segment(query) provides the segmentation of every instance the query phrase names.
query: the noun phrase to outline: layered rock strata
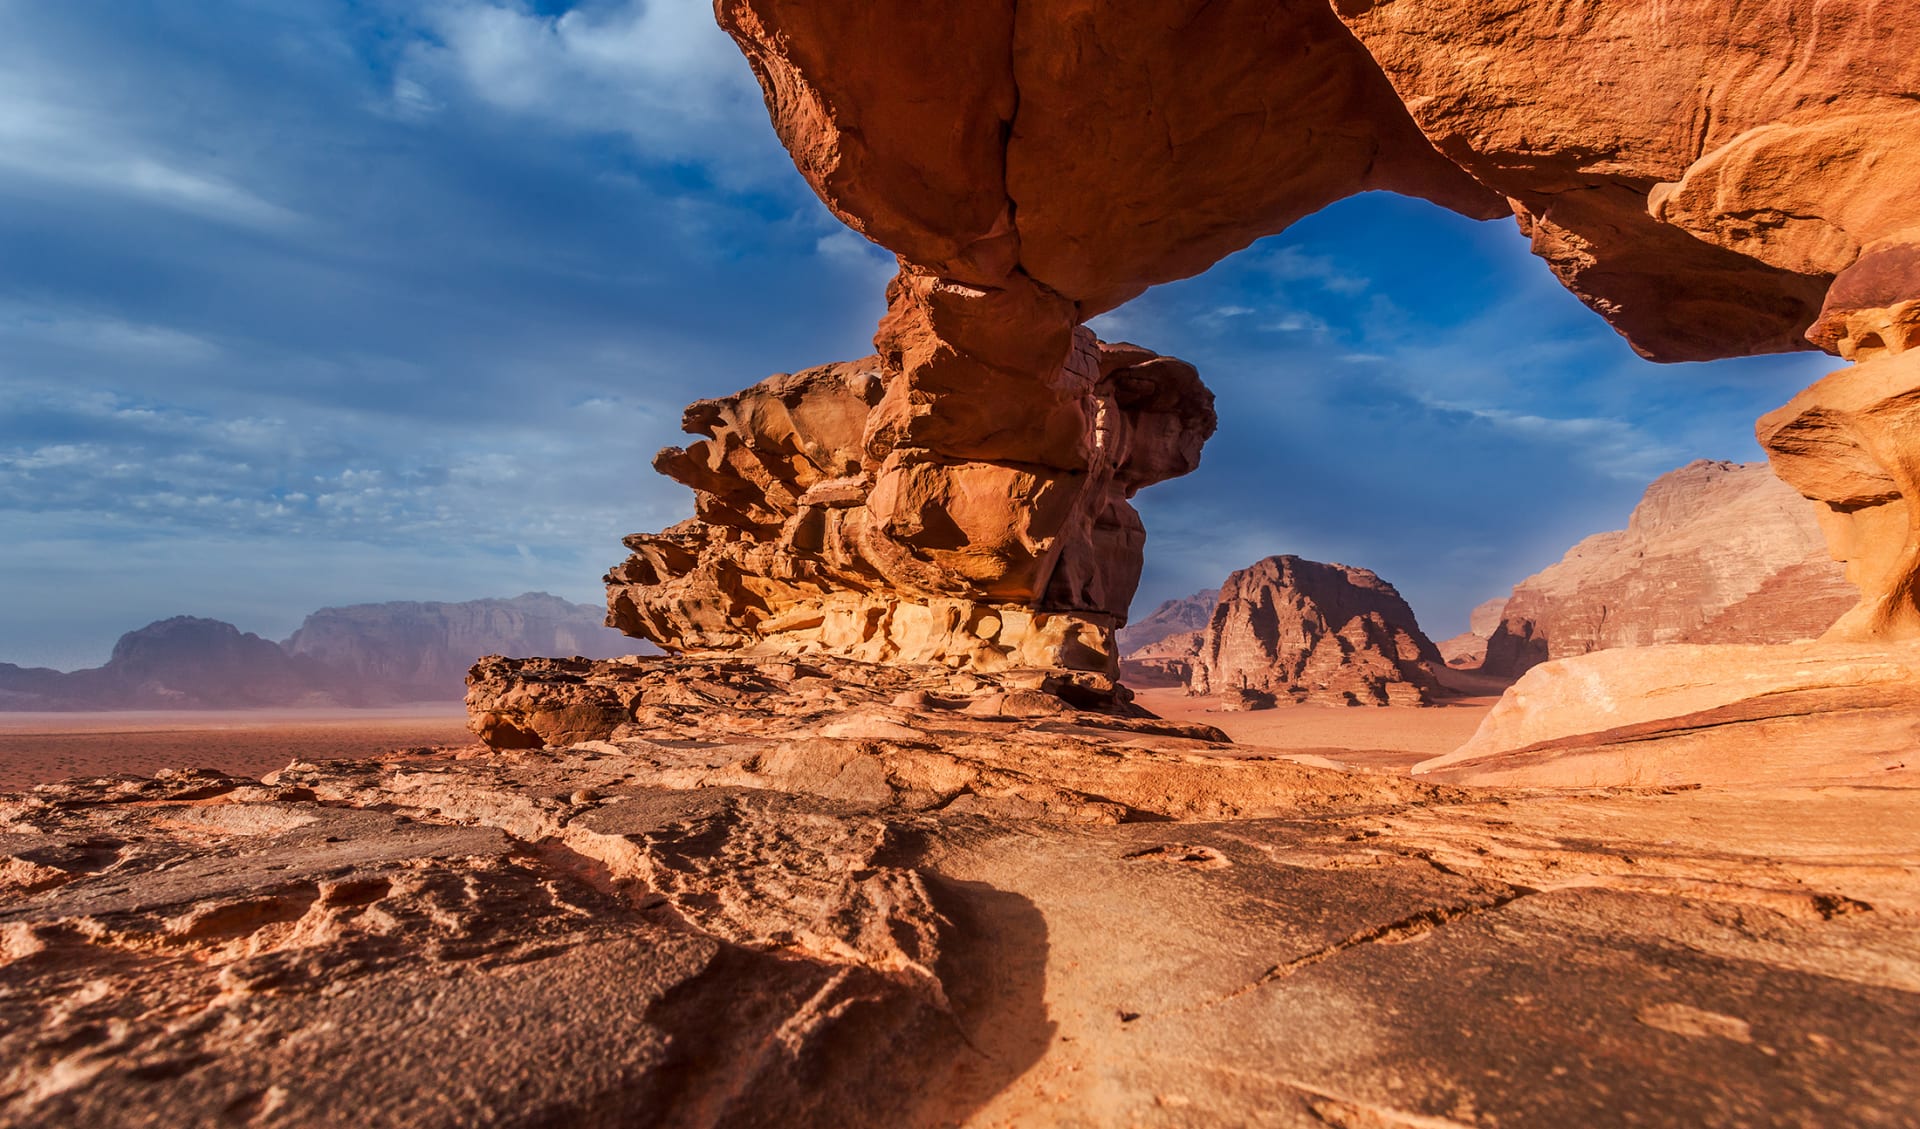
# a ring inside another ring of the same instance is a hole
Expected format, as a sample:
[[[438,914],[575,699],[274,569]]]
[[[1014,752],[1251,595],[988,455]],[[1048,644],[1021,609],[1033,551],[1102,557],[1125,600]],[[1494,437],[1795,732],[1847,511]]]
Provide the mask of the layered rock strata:
[[[882,327],[883,356],[775,376],[734,396],[693,404],[683,424],[702,441],[661,452],[655,468],[696,490],[696,517],[662,533],[627,538],[633,555],[607,576],[611,625],[674,650],[734,649],[962,666],[977,670],[1046,667],[1110,672],[1117,668],[1112,629],[1123,622],[1138,582],[1145,531],[1129,500],[1141,487],[1191,471],[1215,425],[1211,396],[1190,366],[1133,346],[1102,343],[1064,317],[1034,331],[1044,343],[1016,342],[982,358],[955,350],[940,333],[1006,310],[970,310],[974,295],[924,279],[896,284],[894,309]]]
[[[1773,474],[1767,465],[1700,460],[1656,479],[1635,508],[1625,530],[1594,534],[1571,548],[1562,561],[1516,585],[1486,643],[1483,671],[1515,678],[1540,662],[1606,649],[1672,643],[1785,643],[1819,637],[1859,598],[1832,559],[1814,507]]]
[[[1190,640],[1188,687],[1193,694],[1217,694],[1238,708],[1257,708],[1287,701],[1345,705],[1427,704],[1439,687],[1433,669],[1443,664],[1437,648],[1420,630],[1413,612],[1392,586],[1369,570],[1284,556],[1269,557],[1228,577],[1206,629]]]
[[[1536,665],[1509,690],[1465,746],[1414,767],[1423,778],[1478,785],[1571,786],[1657,786],[1776,779],[1810,782],[1882,778],[1920,764],[1920,644],[1825,642],[1794,647],[1684,644],[1602,651]]]

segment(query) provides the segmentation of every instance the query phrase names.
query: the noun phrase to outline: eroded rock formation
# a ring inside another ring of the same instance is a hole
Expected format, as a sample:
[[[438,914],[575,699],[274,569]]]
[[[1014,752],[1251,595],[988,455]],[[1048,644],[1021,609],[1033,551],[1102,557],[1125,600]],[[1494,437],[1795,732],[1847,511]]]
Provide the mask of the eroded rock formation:
[[[888,320],[967,358],[996,358],[997,378],[911,382],[929,416],[967,420],[970,404],[994,403],[1011,372],[1035,381],[1056,370],[1064,326],[1111,308],[1150,284],[1183,276],[1335,199],[1374,187],[1416,193],[1476,216],[1511,212],[1560,279],[1650,357],[1681,361],[1805,347],[1878,349],[1915,323],[1917,199],[1911,190],[1920,137],[1920,56],[1904,48],[1907,18],[1892,5],[1836,6],[1797,0],[1758,8],[1690,0],[1665,5],[1488,8],[1474,0],[1411,4],[1183,0],[1145,10],[1099,0],[994,1],[958,14],[893,3],[845,13],[785,0],[720,0],[715,9],[760,76],[776,129],[823,200],[846,222],[903,258]],[[927,294],[945,302],[945,319],[929,318]],[[1906,612],[1874,612],[1883,633]]]
[[[1606,649],[1672,643],[1784,643],[1820,637],[1859,598],[1830,554],[1813,506],[1762,463],[1745,464],[1700,460],[1660,477],[1650,485],[1624,530],[1594,534],[1571,548],[1562,561],[1516,585],[1487,641],[1482,670],[1514,678],[1540,662]]]
[[[1392,585],[1369,570],[1284,556],[1269,557],[1229,576],[1206,628],[1193,643],[1188,686],[1192,694],[1217,694],[1243,708],[1295,701],[1342,705],[1425,704],[1439,687],[1432,670],[1443,663],[1438,651],[1419,628],[1413,613]]]
[[[1893,350],[1917,323],[1914,180],[1920,65],[1900,44],[1905,19],[1888,5],[1843,8],[1797,0],[1757,9],[1692,0],[1661,6],[1487,9],[1471,0],[1422,5],[1184,0],[1146,10],[1101,0],[990,0],[961,12],[888,2],[846,11],[788,0],[717,0],[716,13],[759,75],[774,126],[802,174],[839,218],[900,257],[873,361],[812,371],[697,407],[688,424],[709,439],[661,465],[703,494],[697,522],[635,543],[636,555],[609,579],[614,622],[676,648],[753,647],[959,663],[1112,669],[1109,631],[1123,617],[1143,534],[1125,499],[1136,487],[1189,469],[1210,425],[1196,381],[1174,361],[1099,345],[1079,325],[1155,283],[1185,276],[1337,199],[1376,187],[1417,194],[1474,216],[1514,215],[1559,278],[1651,358],[1688,360],[1818,346],[1847,354]],[[1892,580],[1850,632],[1920,629],[1912,595]],[[1867,503],[1802,468],[1796,481],[1854,515]],[[1846,519],[1885,556],[1895,521],[1882,514]],[[760,407],[797,398],[835,401],[800,424]],[[1143,425],[1117,372],[1157,401]],[[1118,430],[1155,435],[1129,452]],[[765,454],[792,438],[812,453]]]
[[[655,467],[696,491],[696,517],[662,533],[628,538],[633,555],[608,576],[611,624],[675,650],[735,649],[947,664],[981,670],[1046,667],[1112,672],[1116,667],[1113,638],[1138,584],[1145,530],[1128,500],[1142,487],[1192,470],[1215,425],[1211,396],[1189,365],[1132,346],[1107,344],[1066,322],[1056,325],[1060,355],[977,359],[954,352],[934,330],[947,318],[974,316],[952,287],[902,281],[881,338],[896,349],[880,357],[773,377],[739,394],[690,406],[684,427],[704,440],[660,454]]]
[[[1920,301],[1911,299],[1877,312],[1857,311],[1848,315],[1854,336],[1847,349],[1860,364],[1822,380],[1758,423],[1758,433],[1779,476],[1819,505],[1819,519],[1835,559],[1845,562],[1845,577],[1858,588],[1861,599],[1825,635],[1836,641],[1905,640],[1920,638],[1920,353],[1910,350],[1920,339]],[[1920,255],[1912,258],[1920,284]]]

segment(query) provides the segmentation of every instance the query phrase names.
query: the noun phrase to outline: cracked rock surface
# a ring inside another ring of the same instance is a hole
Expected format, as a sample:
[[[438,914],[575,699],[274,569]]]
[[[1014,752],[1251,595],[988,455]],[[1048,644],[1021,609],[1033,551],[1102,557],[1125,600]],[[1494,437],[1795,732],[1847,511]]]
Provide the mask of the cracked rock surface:
[[[0,799],[0,1125],[1117,1125],[1911,1125],[1920,1085],[1920,791],[1892,786],[1741,786],[1494,791],[1311,768],[1236,748],[1211,731],[1054,705],[973,708],[964,692],[884,686],[892,677],[766,670],[751,693],[720,692],[752,664],[676,658],[657,679],[686,700],[616,734],[565,746],[293,765],[257,781],[200,771],[55,783]]]

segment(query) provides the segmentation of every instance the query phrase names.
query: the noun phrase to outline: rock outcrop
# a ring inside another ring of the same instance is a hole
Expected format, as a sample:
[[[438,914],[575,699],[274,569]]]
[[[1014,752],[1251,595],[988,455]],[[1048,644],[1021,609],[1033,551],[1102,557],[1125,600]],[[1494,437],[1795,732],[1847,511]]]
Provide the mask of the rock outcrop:
[[[613,622],[676,649],[739,648],[961,664],[1114,670],[1110,631],[1123,621],[1144,534],[1126,500],[1137,487],[1191,469],[1212,412],[1190,369],[1142,350],[1099,345],[1081,324],[1156,283],[1185,276],[1341,197],[1378,187],[1417,194],[1475,216],[1513,215],[1559,278],[1649,357],[1678,361],[1818,346],[1859,358],[1900,349],[1920,323],[1920,207],[1910,189],[1920,140],[1920,67],[1891,5],[1843,9],[1795,0],[1754,11],[1701,0],[1594,11],[1444,1],[1436,4],[1179,2],[1146,10],[1108,3],[997,0],[959,12],[888,3],[850,13],[786,0],[717,0],[716,14],[758,74],[775,129],[804,177],[839,218],[900,257],[872,360],[780,378],[733,398],[696,405],[687,423],[708,440],[660,464],[701,493],[696,521],[648,539],[608,579]],[[1913,573],[1890,511],[1883,464],[1870,490],[1800,466],[1787,473],[1874,548],[1853,552],[1874,589],[1847,631],[1876,638],[1920,629]],[[1789,437],[1832,429],[1827,408],[1892,417],[1833,385],[1770,431],[1779,458],[1817,465],[1845,445]],[[1516,668],[1563,643],[1522,633],[1493,644],[1490,663]],[[1724,630],[1774,616],[1731,614]]]
[[[944,338],[988,319],[983,334],[1027,313],[994,303],[975,310],[976,294],[963,287],[902,277],[880,334],[883,356],[775,376],[737,395],[690,406],[683,425],[704,440],[660,453],[655,467],[696,491],[696,517],[662,533],[627,538],[632,556],[607,576],[611,624],[675,651],[728,649],[965,666],[978,670],[1045,666],[1112,673],[1117,668],[1113,639],[1137,588],[1145,530],[1128,500],[1142,487],[1191,471],[1215,425],[1212,397],[1189,365],[1132,346],[1103,343],[1060,313],[1046,343],[997,344],[981,357],[959,351]]]
[[[1878,311],[1856,309],[1848,314],[1849,352],[1860,364],[1822,380],[1758,423],[1759,437],[1780,477],[1818,504],[1819,519],[1834,558],[1844,562],[1846,579],[1858,589],[1861,600],[1835,623],[1825,637],[1837,641],[1909,640],[1920,638],[1920,351],[1920,297]],[[1920,282],[1920,251],[1910,259]]]
[[[1342,773],[1249,754],[1200,729],[1152,728],[1070,708],[1042,717],[957,708],[890,666],[667,657],[627,664],[663,697],[644,729],[568,747],[292,764],[257,781],[200,770],[76,781],[0,798],[0,1124],[28,1126],[339,1125],[1036,1125],[1080,1118],[1139,1125],[1601,1125],[1653,1114],[1680,1123],[1901,1124],[1920,1101],[1920,792],[1909,768],[1842,783],[1594,792],[1474,791],[1395,776]]]
[[[1059,366],[1069,328],[1158,282],[1184,276],[1340,197],[1378,187],[1420,194],[1475,216],[1511,212],[1559,278],[1649,357],[1680,361],[1819,346],[1843,354],[1886,349],[1918,320],[1920,207],[1910,189],[1920,141],[1920,57],[1906,48],[1906,18],[1889,5],[1837,6],[1794,0],[1757,10],[1699,0],[1656,6],[1488,8],[1474,0],[1415,5],[1290,0],[1278,5],[1187,0],[1146,11],[1103,2],[989,3],[958,14],[885,4],[852,16],[786,0],[721,0],[715,10],[759,74],[775,128],[809,182],[842,220],[902,257],[881,338],[901,360],[918,433],[978,434],[980,406],[1002,402],[1008,382],[1046,385]],[[1031,442],[1047,434],[1042,411],[1020,432]],[[1906,611],[1869,614],[1883,635]],[[1867,531],[1888,552],[1889,531]]]
[[[634,652],[635,641],[604,626],[602,610],[536,591],[512,598],[449,602],[395,602],[324,608],[311,614],[283,645],[287,653],[318,661],[328,667],[363,700],[402,702],[458,699],[465,691],[465,675],[474,662],[487,654],[528,653],[610,658]]]
[[[1816,509],[1760,463],[1742,464],[1701,460],[1659,478],[1649,487],[1624,530],[1591,535],[1570,550],[1562,561],[1517,585],[1486,645],[1483,671],[1513,678],[1540,662],[1612,648],[1674,643],[1784,643],[1820,637],[1858,599],[1822,536]]]
[[[1421,777],[1464,784],[1579,787],[1726,784],[1768,779],[1805,783],[1870,779],[1920,765],[1920,644],[1826,642],[1803,646],[1677,644],[1601,651],[1536,665],[1510,689],[1465,746],[1414,767]]]
[[[1439,686],[1432,669],[1443,664],[1437,649],[1420,630],[1413,613],[1392,585],[1367,569],[1308,561],[1292,556],[1274,556],[1232,574],[1222,588],[1208,625],[1191,650],[1189,688],[1193,694],[1219,694],[1231,707],[1256,708],[1290,700],[1340,705],[1426,704]]]

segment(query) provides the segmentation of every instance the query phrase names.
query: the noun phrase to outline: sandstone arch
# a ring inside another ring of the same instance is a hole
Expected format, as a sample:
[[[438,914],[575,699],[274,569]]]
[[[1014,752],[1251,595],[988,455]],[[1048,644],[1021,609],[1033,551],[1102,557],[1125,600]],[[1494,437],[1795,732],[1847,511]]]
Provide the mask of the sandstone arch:
[[[1112,669],[1111,636],[1137,580],[1143,532],[1126,499],[1140,486],[1191,470],[1213,425],[1211,399],[1191,368],[1138,347],[1100,343],[1081,324],[1157,283],[1189,275],[1339,198],[1379,187],[1415,195],[1480,219],[1511,214],[1556,276],[1649,358],[1691,360],[1819,347],[1856,361],[1762,423],[1761,435],[1784,478],[1830,507],[1837,551],[1853,556],[1864,603],[1835,630],[1858,642],[1920,635],[1915,520],[1907,504],[1920,441],[1906,426],[1920,365],[1902,354],[1920,326],[1920,56],[1909,51],[1899,4],[1765,0],[1486,6],[1473,0],[1413,4],[1359,0],[991,0],[965,5],[716,0],[716,15],[758,74],[776,130],[803,175],[838,217],[900,258],[871,360],[783,377],[689,411],[702,443],[663,454],[660,468],[699,491],[699,517],[660,536],[631,539],[636,555],[609,576],[613,623],[677,647],[751,647],[952,663]]]

